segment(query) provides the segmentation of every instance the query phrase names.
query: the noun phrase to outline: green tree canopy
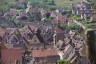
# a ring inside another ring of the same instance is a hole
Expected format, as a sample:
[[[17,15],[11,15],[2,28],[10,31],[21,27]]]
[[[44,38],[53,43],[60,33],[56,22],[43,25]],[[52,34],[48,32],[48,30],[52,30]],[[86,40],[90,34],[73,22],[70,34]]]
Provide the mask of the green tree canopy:
[[[88,0],[86,1],[96,3],[96,0]]]

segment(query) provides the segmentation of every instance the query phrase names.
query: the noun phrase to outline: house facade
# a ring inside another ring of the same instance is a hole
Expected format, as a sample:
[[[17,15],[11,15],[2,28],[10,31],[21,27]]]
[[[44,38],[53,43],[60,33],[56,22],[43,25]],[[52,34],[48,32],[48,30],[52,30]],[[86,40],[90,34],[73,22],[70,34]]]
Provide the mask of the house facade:
[[[48,50],[32,50],[32,56],[33,56],[35,60],[34,64],[55,64],[57,61],[58,60],[60,59],[58,54],[57,53],[55,49],[50,49]]]

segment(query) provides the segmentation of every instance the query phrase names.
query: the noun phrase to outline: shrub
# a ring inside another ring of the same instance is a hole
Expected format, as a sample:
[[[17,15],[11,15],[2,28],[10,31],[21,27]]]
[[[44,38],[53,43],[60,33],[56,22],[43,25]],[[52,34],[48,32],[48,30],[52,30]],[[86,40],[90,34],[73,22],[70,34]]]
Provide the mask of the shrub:
[[[58,59],[57,64],[70,64],[70,62],[65,60],[59,60]]]
[[[87,28],[96,28],[96,24],[85,24],[83,25]]]
[[[80,28],[80,26],[75,24],[76,25],[72,25],[68,27],[68,29],[75,30],[79,30]]]
[[[76,24],[68,26],[65,24],[60,23],[59,26],[60,28],[68,30],[79,30],[81,27],[80,26]]]
[[[80,17],[75,15],[71,17],[71,19],[76,20],[80,20]]]

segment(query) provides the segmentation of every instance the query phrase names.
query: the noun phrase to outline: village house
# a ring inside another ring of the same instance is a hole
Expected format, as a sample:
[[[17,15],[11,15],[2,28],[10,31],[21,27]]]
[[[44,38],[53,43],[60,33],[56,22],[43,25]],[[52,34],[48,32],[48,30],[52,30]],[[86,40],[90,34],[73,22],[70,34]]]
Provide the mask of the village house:
[[[3,64],[24,64],[23,61],[24,63],[24,58],[27,58],[28,56],[25,56],[25,51],[26,53],[27,49],[19,47],[9,47],[9,45],[5,44],[1,43],[3,44],[0,44],[0,63]],[[28,53],[26,54],[28,55]]]
[[[57,45],[55,45],[58,50],[62,51],[65,47],[65,42],[61,40],[60,40],[55,44]]]
[[[19,29],[7,29],[8,33],[6,39],[7,40],[6,43],[12,45],[14,47],[24,47],[26,42],[23,38],[18,30]],[[12,31],[9,31],[10,30]]]
[[[44,40],[40,34],[40,29],[39,31],[38,27],[31,26],[28,26],[22,30],[28,29],[27,30],[22,32],[23,31],[19,31],[21,32],[23,37],[28,41],[29,46],[33,47],[30,49],[39,49],[37,48],[42,49],[44,46],[44,42],[45,44]],[[24,34],[24,32],[25,32],[25,33]]]
[[[63,56],[64,59],[68,59],[67,60],[72,62],[72,64],[76,59],[75,52],[74,48],[70,45],[67,45],[63,51],[64,55]],[[74,61],[73,60],[74,58]]]
[[[3,52],[1,50],[7,47],[3,44],[5,43],[0,43],[0,64],[2,64],[2,56],[1,52]]]
[[[57,53],[55,49],[51,49],[47,50],[32,50],[32,55],[35,60],[34,64],[54,64],[60,59],[58,54]]]
[[[50,15],[51,17],[55,17],[56,19],[57,14],[56,16],[56,12],[52,11],[51,10]]]
[[[73,4],[72,7],[72,13],[80,16],[82,20],[83,19],[86,19],[86,17],[91,16],[92,12],[91,11],[91,4],[86,2],[81,2],[77,4]]]
[[[42,17],[43,18],[44,18],[46,13],[48,13],[42,8],[37,9],[39,10]]]
[[[54,31],[54,33],[53,37],[54,41],[53,40],[54,44],[58,43],[59,39],[60,40],[64,41],[64,31],[61,29],[57,27]]]
[[[66,24],[68,24],[69,20],[69,19],[68,15],[57,15],[54,17],[56,18],[51,21],[53,25],[57,25],[61,23]]]
[[[55,26],[59,24],[58,20],[55,19],[51,21],[54,27]]]
[[[91,8],[94,10],[96,10],[96,3],[94,2],[95,3],[91,3]]]
[[[68,16],[66,15],[62,16],[57,16],[58,23],[62,23],[67,24],[68,22]]]
[[[1,43],[5,41],[6,31],[5,29],[0,28],[0,41]]]
[[[93,16],[92,14],[91,21],[94,22],[96,21],[96,14],[94,14]]]
[[[14,48],[10,49],[4,48],[5,49],[1,49],[1,56],[2,64],[17,64],[17,63],[21,64],[22,62],[22,56],[24,52],[24,50],[19,48]]]
[[[80,59],[80,55],[82,58],[81,54],[83,53],[81,52],[83,49],[84,41],[82,37],[80,35],[76,34],[78,32],[76,31],[66,31],[68,32],[64,31],[61,33],[62,34],[61,37],[63,34],[63,37],[59,39],[59,37],[57,40],[59,41],[56,41],[56,34],[57,35],[55,31],[55,34],[53,36],[54,40],[53,43],[55,43],[55,47],[58,51],[58,53],[60,57],[60,59],[65,59],[69,61],[74,64],[77,64],[81,62],[82,64],[86,62],[87,61],[83,61],[81,60],[85,58]],[[59,31],[60,31],[60,30],[59,29]],[[59,34],[59,35],[60,35],[60,34]]]
[[[40,64],[44,63],[53,64],[55,63],[60,59],[58,53],[57,55],[57,51],[54,49],[46,49],[38,50],[40,49],[36,50],[37,49],[33,50],[30,50],[30,52],[31,55],[29,55],[29,53],[26,51],[29,51],[29,49],[25,49],[20,47],[11,48],[7,48],[6,45],[0,44],[0,63],[5,64],[19,64],[17,63],[22,64],[23,63],[24,64],[28,63],[29,64],[33,64],[31,63],[38,64],[39,63]]]
[[[9,14],[11,15],[9,16],[16,16],[17,12],[16,13],[16,8],[10,8]]]
[[[29,48],[34,50],[34,49],[38,50],[36,49],[46,49],[54,47],[51,45],[53,45],[52,40],[53,42],[53,38],[50,38],[53,36],[53,32],[51,35],[51,31],[49,29],[45,29],[44,27],[44,30],[46,31],[42,31],[43,29],[42,30],[39,28],[38,27],[29,25],[30,26],[26,26],[20,29],[7,29],[7,30],[9,34],[5,35],[8,37],[4,38],[8,41],[5,41],[6,43],[12,45],[14,47],[19,47],[24,48],[29,47]],[[45,32],[45,35],[44,33]]]
[[[17,47],[19,48],[13,48],[8,46],[10,45],[6,45],[8,44],[2,42],[1,44],[0,42],[0,63],[3,64],[19,64],[17,63],[22,64],[22,56],[24,52],[24,49]]]

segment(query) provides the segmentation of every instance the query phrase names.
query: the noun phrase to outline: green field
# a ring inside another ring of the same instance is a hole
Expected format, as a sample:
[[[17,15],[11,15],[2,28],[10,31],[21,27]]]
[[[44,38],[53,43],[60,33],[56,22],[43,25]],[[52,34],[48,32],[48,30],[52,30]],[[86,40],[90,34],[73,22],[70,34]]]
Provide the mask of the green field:
[[[67,7],[70,8],[71,6],[71,4],[77,3],[83,1],[81,0],[54,0],[54,1],[56,5],[56,7],[61,8]],[[43,1],[45,0],[26,0],[28,1],[35,2],[39,2],[43,4],[45,4]],[[46,0],[44,1],[49,1],[49,2],[53,0]]]
[[[34,4],[38,7],[43,7],[41,8],[49,9],[62,8],[71,9],[71,5],[82,1],[82,0],[25,0],[26,5],[28,2],[29,1]],[[11,7],[18,7],[17,4],[18,6],[17,1],[17,0],[0,0],[0,8],[2,8],[5,12]],[[53,2],[57,5],[52,5],[52,1],[55,1]],[[3,1],[7,2],[5,3],[3,3]],[[46,1],[48,2],[43,2]],[[50,3],[51,1],[51,5]],[[96,0],[94,0],[94,1],[95,1]]]
[[[81,0],[54,0],[58,8],[59,7],[66,7],[70,8],[71,6],[71,4],[77,3],[83,1]]]

